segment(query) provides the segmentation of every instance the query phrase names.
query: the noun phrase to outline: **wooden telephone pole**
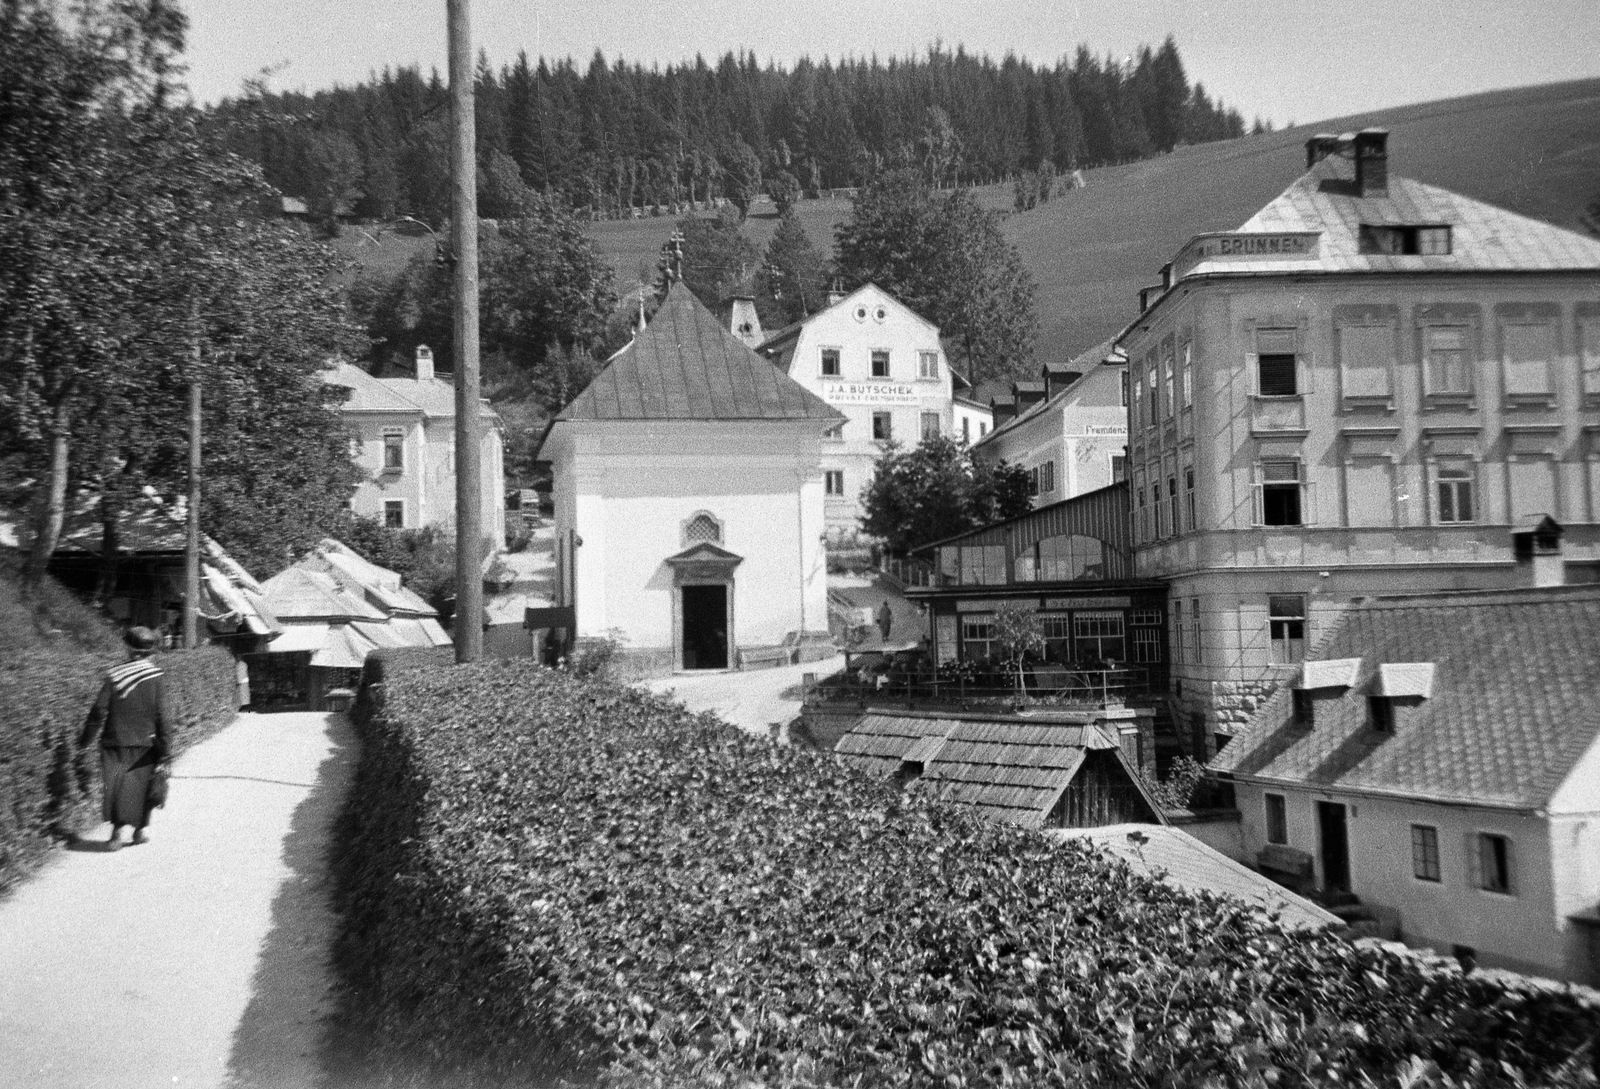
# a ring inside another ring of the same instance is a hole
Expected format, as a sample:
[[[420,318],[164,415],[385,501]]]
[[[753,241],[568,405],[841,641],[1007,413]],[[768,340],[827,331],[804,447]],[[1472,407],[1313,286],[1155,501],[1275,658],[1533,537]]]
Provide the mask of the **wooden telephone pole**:
[[[199,527],[201,495],[201,388],[198,374],[188,382],[188,490],[186,516],[185,583],[182,641],[185,650],[198,646],[200,585],[200,532]]]
[[[481,443],[478,300],[479,296],[473,62],[470,28],[469,0],[447,0],[449,85],[451,108],[451,175],[452,197],[451,236],[454,250],[453,293],[457,545],[455,618],[452,633],[458,663],[477,661],[483,654]]]

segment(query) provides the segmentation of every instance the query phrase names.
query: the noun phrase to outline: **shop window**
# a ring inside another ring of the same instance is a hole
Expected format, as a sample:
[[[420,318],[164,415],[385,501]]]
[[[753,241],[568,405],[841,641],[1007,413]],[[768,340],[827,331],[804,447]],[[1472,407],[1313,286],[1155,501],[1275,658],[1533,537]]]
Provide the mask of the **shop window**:
[[[1264,804],[1266,824],[1266,836],[1268,844],[1287,845],[1289,841],[1288,833],[1285,796],[1267,792],[1264,796]]]
[[[844,496],[844,474],[842,470],[824,470],[825,482],[825,494],[831,496]]]
[[[960,548],[961,560],[961,584],[966,585],[1003,585],[1007,580],[1005,549],[1004,545],[967,545]]]
[[[1507,324],[1502,327],[1504,388],[1508,398],[1525,397],[1549,397],[1552,392],[1552,368],[1556,353],[1556,331],[1554,325],[1547,324]]]
[[[918,377],[922,379],[935,379],[939,378],[938,353],[933,351],[919,351],[918,356]]]
[[[1133,649],[1133,662],[1140,664],[1158,663],[1161,659],[1161,632],[1159,628],[1134,628],[1132,633]]]
[[[1441,882],[1441,868],[1437,827],[1414,824],[1410,825],[1413,861],[1413,874],[1417,879],[1432,882]]]
[[[722,525],[714,516],[707,512],[699,512],[685,523],[682,532],[682,543],[686,547],[705,542],[716,544],[722,544]]]
[[[1474,493],[1474,473],[1472,467],[1466,464],[1440,465],[1436,471],[1437,521],[1444,524],[1472,523],[1475,519]]]
[[[877,441],[892,441],[892,413],[885,411],[872,413],[872,438]]]
[[[839,348],[821,348],[821,363],[820,372],[822,376],[839,376],[841,372],[841,353]]]
[[[1119,610],[1076,611],[1073,616],[1073,624],[1076,656],[1079,661],[1114,662],[1126,660],[1124,614]]]
[[[1301,478],[1302,465],[1298,460],[1285,459],[1262,461],[1255,486],[1257,525],[1272,526],[1296,526],[1304,524],[1304,483]]]
[[[920,416],[921,434],[921,440],[925,442],[939,438],[941,429],[941,415],[937,412],[922,412]]]
[[[1423,332],[1425,389],[1429,394],[1463,396],[1472,393],[1469,329],[1464,326],[1429,326]]]
[[[1031,571],[1036,572],[1038,579],[1046,581],[1069,581],[1104,577],[1103,563],[1104,547],[1099,539],[1082,535],[1064,535],[1046,538],[1038,542],[1019,557],[1019,561],[1025,556]]]
[[[992,615],[962,616],[961,623],[962,655],[964,660],[971,662],[987,662],[991,657],[994,645],[994,621]]]
[[[383,469],[387,472],[399,472],[404,470],[404,436],[402,431],[385,431],[383,435]]]
[[[1305,598],[1301,595],[1270,595],[1268,601],[1268,618],[1271,661],[1280,664],[1291,664],[1303,661],[1306,636],[1306,613]]]
[[[1508,838],[1498,834],[1482,833],[1477,836],[1479,875],[1479,887],[1486,891],[1509,895],[1513,894],[1511,844]]]
[[[1394,350],[1394,329],[1388,325],[1346,325],[1338,328],[1338,338],[1342,395],[1347,398],[1387,398],[1392,392],[1391,380]]]
[[[405,523],[404,516],[404,500],[386,500],[384,504],[384,523],[386,527],[395,529],[404,528]]]
[[[890,376],[890,354],[888,350],[872,350],[871,355],[871,376],[877,378],[886,378]]]
[[[1258,394],[1264,397],[1296,396],[1299,392],[1296,335],[1295,330],[1263,329],[1256,332]]]
[[[1074,661],[1072,649],[1072,637],[1070,617],[1063,615],[1041,617],[1042,632],[1046,645],[1046,659],[1055,662],[1069,664]]]

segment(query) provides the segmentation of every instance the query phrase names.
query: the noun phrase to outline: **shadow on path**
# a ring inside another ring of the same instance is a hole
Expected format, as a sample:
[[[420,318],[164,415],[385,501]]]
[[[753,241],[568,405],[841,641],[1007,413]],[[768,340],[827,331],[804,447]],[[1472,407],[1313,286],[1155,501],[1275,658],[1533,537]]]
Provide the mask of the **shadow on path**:
[[[332,826],[342,806],[357,763],[359,744],[349,723],[342,715],[330,716],[328,728],[332,748],[318,770],[314,787],[294,812],[281,859],[288,870],[271,905],[271,927],[262,946],[251,986],[251,996],[233,1037],[226,1084],[232,1089],[305,1089],[322,1083],[320,1056],[325,1018],[332,1009],[331,947],[336,933],[336,919],[331,906],[332,881],[328,855]]]

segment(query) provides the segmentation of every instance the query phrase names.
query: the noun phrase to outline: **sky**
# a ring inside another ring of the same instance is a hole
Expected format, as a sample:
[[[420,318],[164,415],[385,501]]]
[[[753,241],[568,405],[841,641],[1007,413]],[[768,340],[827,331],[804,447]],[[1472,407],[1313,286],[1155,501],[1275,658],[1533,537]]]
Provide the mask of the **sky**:
[[[1140,46],[1174,35],[1190,77],[1246,116],[1283,126],[1493,89],[1600,76],[1600,3],[1595,0],[1065,0],[811,0],[783,5],[719,0],[472,0],[472,42],[499,68],[519,52],[587,61],[595,50],[649,65],[745,50],[785,65],[800,56],[908,56],[937,42],[1000,58],[1009,52],[1046,65],[1086,44],[1095,54],[1126,57]],[[445,67],[445,0],[189,0],[189,85],[201,104],[238,92],[243,80],[274,67],[269,86],[277,90],[311,90],[359,81],[386,66]]]

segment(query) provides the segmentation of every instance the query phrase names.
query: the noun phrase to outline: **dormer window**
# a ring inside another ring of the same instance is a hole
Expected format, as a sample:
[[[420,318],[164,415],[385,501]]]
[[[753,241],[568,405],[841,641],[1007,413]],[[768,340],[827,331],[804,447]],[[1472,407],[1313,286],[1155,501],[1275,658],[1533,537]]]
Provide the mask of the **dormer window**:
[[[1363,254],[1392,256],[1411,255],[1449,255],[1452,251],[1452,229],[1449,225],[1407,226],[1362,224],[1359,229],[1359,252]]]

